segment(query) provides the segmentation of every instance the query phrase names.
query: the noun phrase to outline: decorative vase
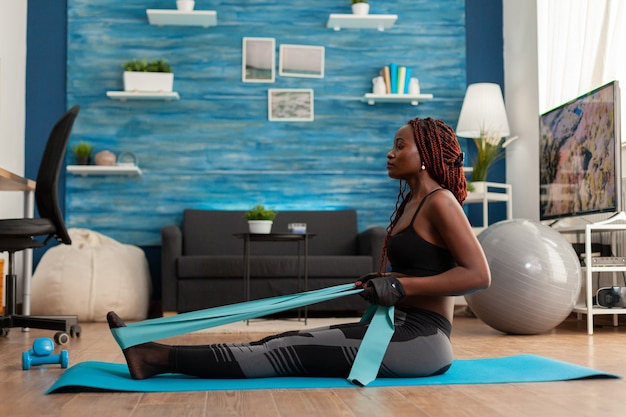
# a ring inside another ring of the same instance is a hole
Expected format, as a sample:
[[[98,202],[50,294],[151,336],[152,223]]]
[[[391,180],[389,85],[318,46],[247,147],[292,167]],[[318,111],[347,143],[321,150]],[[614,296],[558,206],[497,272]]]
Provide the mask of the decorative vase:
[[[195,1],[191,0],[177,0],[176,3],[178,11],[189,12],[193,10],[195,5]]]
[[[414,95],[418,95],[420,94],[420,90],[419,81],[417,78],[410,78],[409,85],[409,94]]]
[[[104,166],[112,166],[116,164],[116,155],[111,152],[107,150],[105,150],[98,152],[94,157],[94,163],[95,165]]]
[[[372,79],[373,87],[373,94],[386,94],[386,85],[383,76],[379,76]]]
[[[352,4],[352,10],[354,15],[367,15],[369,12],[370,5],[367,3],[360,2],[362,3],[358,3]]]
[[[271,229],[274,221],[268,220],[248,220],[249,228],[249,232],[252,234],[267,234],[271,233]]]

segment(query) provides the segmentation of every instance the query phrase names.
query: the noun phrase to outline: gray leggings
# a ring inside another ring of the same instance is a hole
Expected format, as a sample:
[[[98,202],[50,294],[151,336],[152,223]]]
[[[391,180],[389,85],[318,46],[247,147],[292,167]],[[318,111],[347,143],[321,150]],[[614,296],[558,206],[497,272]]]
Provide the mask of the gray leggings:
[[[204,345],[200,346],[174,346],[170,352],[170,365],[175,372],[206,378],[253,378],[278,376],[347,377],[369,323],[351,323],[298,331],[288,332],[270,336],[255,342]],[[442,374],[450,367],[453,357],[450,341],[451,323],[440,315],[426,310],[395,310],[395,332],[385,354],[378,377],[420,377]]]

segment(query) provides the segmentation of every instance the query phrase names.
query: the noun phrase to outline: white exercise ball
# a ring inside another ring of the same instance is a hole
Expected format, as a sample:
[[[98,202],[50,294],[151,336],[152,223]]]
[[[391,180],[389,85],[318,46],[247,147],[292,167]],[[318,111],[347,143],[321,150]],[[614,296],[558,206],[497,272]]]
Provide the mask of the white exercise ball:
[[[536,334],[548,331],[560,324],[571,312],[578,298],[581,287],[582,277],[580,262],[571,244],[560,233],[545,225],[534,221],[523,219],[500,221],[492,225],[479,234],[478,239],[485,253],[491,272],[492,281],[489,289],[466,295],[468,305],[474,314],[491,327],[502,332],[512,334]]]

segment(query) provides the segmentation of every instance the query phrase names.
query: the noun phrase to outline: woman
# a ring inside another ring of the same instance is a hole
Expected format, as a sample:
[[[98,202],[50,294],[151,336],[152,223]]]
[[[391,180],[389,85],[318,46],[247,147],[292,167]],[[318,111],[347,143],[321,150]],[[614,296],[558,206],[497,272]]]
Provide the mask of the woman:
[[[387,168],[389,177],[400,180],[398,199],[388,227],[385,245],[386,258],[380,270],[387,271],[387,260],[390,265],[390,272],[375,272],[359,278],[355,285],[364,289],[361,295],[372,303],[395,306],[395,331],[381,364],[378,377],[421,377],[445,373],[453,359],[450,338],[455,296],[486,288],[490,285],[490,272],[483,252],[461,207],[467,194],[463,168],[463,157],[454,130],[439,120],[417,118],[397,130],[391,151],[387,155]],[[132,378],[142,379],[163,373],[179,373],[206,378],[250,378],[280,376],[347,377],[368,324],[352,323],[302,331],[294,331],[271,336],[255,342],[193,346],[170,346],[152,342],[130,347],[123,350]],[[124,326],[123,321],[111,311],[106,317],[111,328]]]

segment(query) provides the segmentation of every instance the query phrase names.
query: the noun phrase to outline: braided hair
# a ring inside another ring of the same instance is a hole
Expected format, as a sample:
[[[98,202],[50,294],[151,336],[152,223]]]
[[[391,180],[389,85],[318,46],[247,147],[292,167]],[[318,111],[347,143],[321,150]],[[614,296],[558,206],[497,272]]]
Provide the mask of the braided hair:
[[[442,121],[429,118],[424,119],[416,118],[407,122],[413,129],[413,137],[424,166],[432,178],[442,187],[450,191],[462,206],[467,195],[467,185],[463,169],[463,157],[457,137],[453,129]],[[404,211],[406,205],[412,196],[406,181],[400,180],[398,195],[395,208],[390,217],[390,222],[387,228],[387,234],[385,239],[381,265],[381,272],[385,270],[388,260],[386,255],[388,242],[391,232]]]
[[[467,186],[463,168],[463,157],[457,137],[453,129],[440,120],[435,120],[431,118],[422,119],[416,118],[407,123],[413,127],[415,143],[423,163],[431,177],[443,187],[451,191],[462,206],[467,194]]]

